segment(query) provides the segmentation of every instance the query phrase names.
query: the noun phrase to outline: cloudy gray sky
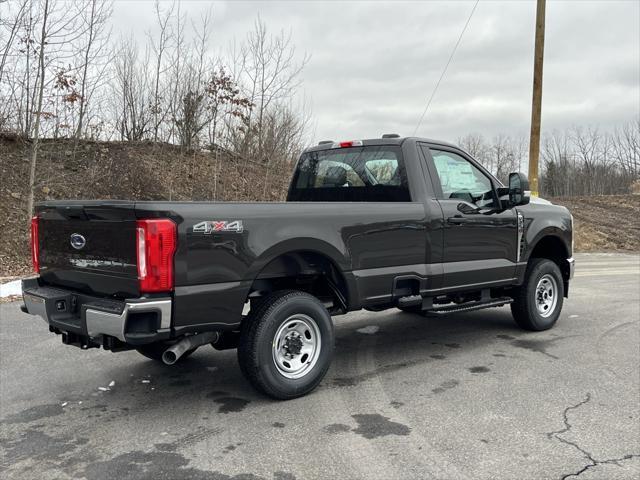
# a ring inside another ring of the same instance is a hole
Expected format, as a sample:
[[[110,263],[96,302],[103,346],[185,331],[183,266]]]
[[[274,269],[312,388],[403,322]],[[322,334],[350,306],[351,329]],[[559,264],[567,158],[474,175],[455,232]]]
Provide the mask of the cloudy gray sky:
[[[412,133],[475,1],[252,1],[183,1],[181,8],[195,18],[211,7],[214,16],[211,52],[223,52],[232,40],[244,38],[258,14],[272,31],[289,30],[301,58],[305,52],[311,57],[304,71],[301,94],[312,107],[316,139],[371,138],[386,132]],[[548,0],[543,107],[543,130],[560,129],[576,124],[608,128],[640,115],[640,0],[564,1]],[[419,132],[423,136],[453,140],[466,133],[477,132],[489,137],[498,133],[517,135],[529,133],[535,11],[535,1],[499,1],[481,0]],[[120,1],[115,2],[114,23],[117,31],[142,36],[144,31],[153,29],[152,1]]]

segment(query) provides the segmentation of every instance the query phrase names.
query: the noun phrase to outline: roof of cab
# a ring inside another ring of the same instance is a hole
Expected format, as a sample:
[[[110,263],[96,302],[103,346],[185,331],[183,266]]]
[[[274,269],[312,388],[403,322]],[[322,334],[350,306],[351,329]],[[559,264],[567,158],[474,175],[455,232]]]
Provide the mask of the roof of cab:
[[[406,141],[418,141],[426,143],[459,148],[458,146],[452,143],[444,141],[419,137],[394,137],[367,139],[362,139],[362,146],[396,145],[401,145]],[[324,150],[335,148],[333,145],[340,142],[328,141],[323,141],[316,145],[312,146],[305,149],[304,152]],[[344,147],[348,149],[352,147]]]

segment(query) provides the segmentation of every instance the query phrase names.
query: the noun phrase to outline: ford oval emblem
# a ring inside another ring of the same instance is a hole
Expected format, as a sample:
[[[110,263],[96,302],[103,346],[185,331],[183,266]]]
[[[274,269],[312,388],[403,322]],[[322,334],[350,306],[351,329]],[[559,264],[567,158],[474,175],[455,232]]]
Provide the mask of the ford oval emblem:
[[[86,239],[82,235],[77,233],[73,233],[70,237],[70,243],[71,245],[74,249],[79,250],[85,247],[86,243]]]

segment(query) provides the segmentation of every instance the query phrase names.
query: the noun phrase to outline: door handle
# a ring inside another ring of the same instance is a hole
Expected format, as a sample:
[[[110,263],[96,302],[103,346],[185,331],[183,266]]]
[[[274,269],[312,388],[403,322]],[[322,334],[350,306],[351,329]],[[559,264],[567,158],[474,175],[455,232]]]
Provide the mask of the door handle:
[[[453,224],[462,224],[467,222],[469,220],[461,216],[453,216],[455,217],[451,217],[447,218],[447,222]]]

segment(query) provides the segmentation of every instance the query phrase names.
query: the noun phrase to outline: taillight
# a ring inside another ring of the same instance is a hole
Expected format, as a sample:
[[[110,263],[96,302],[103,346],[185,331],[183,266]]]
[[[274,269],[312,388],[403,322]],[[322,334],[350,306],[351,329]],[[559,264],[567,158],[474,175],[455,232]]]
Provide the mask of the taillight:
[[[157,292],[165,292],[173,290],[174,284],[174,270],[173,265],[175,252],[177,244],[175,223],[168,219],[150,219],[148,220],[138,220],[136,232],[138,279],[139,279],[139,288],[142,293]]]
[[[31,220],[31,247],[32,263],[35,273],[40,273],[39,256],[39,216],[34,216]]]

